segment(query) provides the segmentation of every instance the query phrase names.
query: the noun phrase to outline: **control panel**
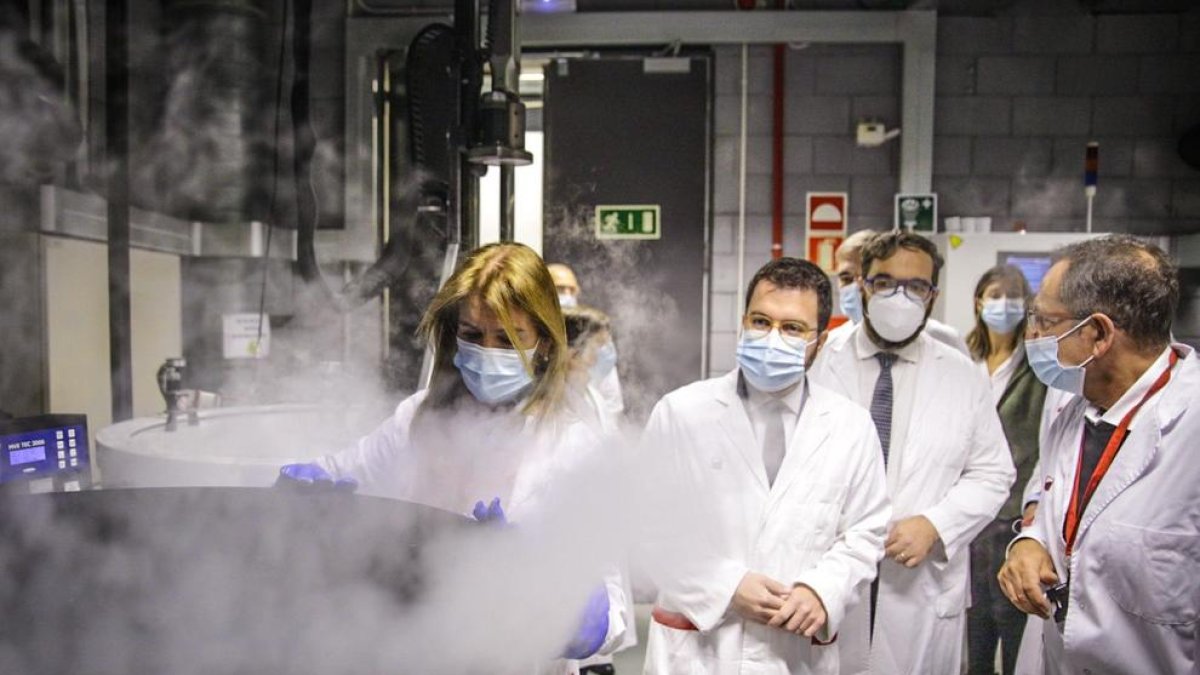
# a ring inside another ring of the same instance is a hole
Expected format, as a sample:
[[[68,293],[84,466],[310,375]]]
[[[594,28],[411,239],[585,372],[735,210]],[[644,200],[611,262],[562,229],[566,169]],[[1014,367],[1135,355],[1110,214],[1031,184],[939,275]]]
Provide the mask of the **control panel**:
[[[33,493],[83,490],[91,487],[91,456],[88,439],[86,415],[43,415],[31,417],[0,421],[0,486],[7,490]]]

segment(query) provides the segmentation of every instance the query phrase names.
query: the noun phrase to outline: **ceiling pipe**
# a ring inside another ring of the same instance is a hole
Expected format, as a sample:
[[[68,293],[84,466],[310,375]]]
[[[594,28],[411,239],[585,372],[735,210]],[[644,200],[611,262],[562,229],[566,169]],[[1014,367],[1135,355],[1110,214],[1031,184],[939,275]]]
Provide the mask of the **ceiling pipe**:
[[[786,44],[775,44],[773,48],[773,109],[772,154],[772,234],[771,257],[777,259],[783,256],[784,184],[784,147],[786,50]],[[776,0],[776,8],[780,11],[784,10],[784,0]]]

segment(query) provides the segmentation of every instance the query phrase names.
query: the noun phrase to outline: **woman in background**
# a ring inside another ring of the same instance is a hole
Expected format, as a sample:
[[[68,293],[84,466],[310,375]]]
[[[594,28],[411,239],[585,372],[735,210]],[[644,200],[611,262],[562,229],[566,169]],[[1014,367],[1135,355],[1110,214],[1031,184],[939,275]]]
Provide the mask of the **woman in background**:
[[[1034,374],[1025,358],[1024,339],[1027,305],[1033,294],[1022,272],[1014,266],[1002,265],[987,270],[978,281],[974,293],[975,326],[966,339],[972,358],[990,381],[994,400],[1018,472],[1009,497],[993,522],[982,531],[971,545],[972,604],[968,612],[969,675],[994,674],[997,643],[1001,649],[1003,675],[1012,675],[1027,618],[1004,597],[997,582],[997,574],[1004,561],[1007,546],[1025,521],[1032,522],[1037,504],[1037,492],[1025,489],[1038,464],[1040,440],[1056,409],[1057,397],[1047,397],[1047,389]]]
[[[599,387],[617,365],[617,354],[610,327],[610,319],[604,312],[588,306],[574,306],[563,309],[570,354],[568,385],[583,394],[592,418],[603,432],[610,433],[617,430],[619,415],[607,405]]]
[[[571,304],[563,309],[570,355],[568,382],[569,395],[582,396],[592,422],[607,436],[619,433],[619,414],[607,405],[599,387],[616,365],[617,356],[610,329],[610,319],[605,313],[595,308]],[[612,675],[616,672],[611,655],[596,655],[581,662],[581,675]],[[637,637],[633,628],[633,616],[630,612],[625,618],[630,627],[622,643],[614,651],[629,649],[637,644]],[[633,598],[630,575],[627,568],[622,576],[626,598]],[[580,551],[586,555],[592,552]]]

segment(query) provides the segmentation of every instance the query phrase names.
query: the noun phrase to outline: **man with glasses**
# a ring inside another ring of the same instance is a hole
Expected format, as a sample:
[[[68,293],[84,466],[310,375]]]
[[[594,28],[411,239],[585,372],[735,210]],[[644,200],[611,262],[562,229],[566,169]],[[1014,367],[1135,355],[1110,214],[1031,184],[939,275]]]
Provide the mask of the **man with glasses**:
[[[813,381],[844,394],[868,409],[880,441],[893,512],[877,583],[861,587],[862,600],[846,618],[839,641],[843,672],[904,673],[956,673],[960,670],[969,583],[969,544],[980,530],[991,522],[1008,496],[1015,472],[986,378],[967,357],[923,332],[936,295],[941,258],[932,242],[916,234],[901,231],[878,234],[863,246],[860,288],[864,319],[844,340],[828,344],[812,371]]]
[[[835,252],[836,278],[839,289],[839,303],[841,311],[848,319],[845,323],[831,330],[829,336],[832,345],[839,342],[850,334],[857,325],[863,321],[863,307],[860,292],[859,280],[862,274],[862,248],[870,238],[878,234],[871,230],[859,230],[847,237]],[[929,317],[926,321],[924,331],[934,338],[958,350],[969,357],[971,353],[959,332],[951,326]]]
[[[646,447],[669,467],[662,478],[664,492],[684,495],[683,521],[671,538],[657,542],[670,564],[659,575],[659,597],[652,616],[645,672],[654,674],[739,672],[838,673],[838,654],[832,642],[858,586],[874,578],[889,514],[880,448],[866,412],[846,398],[809,383],[804,372],[824,340],[832,306],[830,280],[815,264],[790,257],[769,262],[751,279],[737,353],[738,368],[723,376],[691,384],[665,396],[654,408],[646,429]]]
[[[1044,618],[1042,642],[1047,673],[1193,673],[1200,665],[1196,639],[1200,624],[1200,453],[1200,364],[1189,347],[1171,343],[1171,324],[1181,297],[1177,269],[1162,250],[1125,235],[1112,235],[1067,246],[1046,274],[1030,317],[1026,347],[1032,369],[1048,386],[1077,395],[1054,422],[1042,447],[1042,497],[1035,521],[1012,544],[998,579],[1006,595],[1021,610]]]

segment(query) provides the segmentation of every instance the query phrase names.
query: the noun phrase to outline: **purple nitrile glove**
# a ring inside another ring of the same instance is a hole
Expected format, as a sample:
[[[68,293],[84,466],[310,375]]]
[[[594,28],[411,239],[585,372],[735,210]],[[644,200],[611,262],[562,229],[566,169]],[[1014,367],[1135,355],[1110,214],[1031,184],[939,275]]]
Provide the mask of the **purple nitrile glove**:
[[[500,497],[495,497],[486,507],[482,501],[477,501],[472,513],[475,520],[481,523],[496,523],[500,525],[507,525],[507,520],[500,503]]]
[[[592,592],[584,609],[580,625],[564,653],[564,657],[577,660],[586,658],[596,653],[603,644],[608,632],[610,603],[606,587],[602,585]]]
[[[358,485],[357,481],[350,477],[336,479],[317,463],[299,463],[282,466],[280,470],[279,477],[276,482],[276,487],[295,487],[303,490],[322,491],[334,491],[352,493],[357,489]]]

